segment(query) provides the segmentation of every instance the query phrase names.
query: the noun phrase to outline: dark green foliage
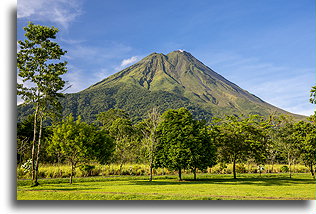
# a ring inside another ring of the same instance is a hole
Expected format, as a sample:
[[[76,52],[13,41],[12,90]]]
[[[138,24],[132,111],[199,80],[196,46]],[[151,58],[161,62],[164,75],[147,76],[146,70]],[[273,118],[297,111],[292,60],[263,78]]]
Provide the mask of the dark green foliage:
[[[91,165],[83,165],[79,166],[79,168],[85,177],[91,176],[91,173],[94,168],[95,170],[95,166]]]
[[[216,143],[218,150],[218,157],[219,161],[226,162],[233,162],[233,170],[234,178],[236,178],[236,162],[243,162],[252,157],[258,164],[264,163],[266,158],[267,150],[267,145],[264,130],[266,128],[265,124],[261,123],[261,117],[251,115],[251,116],[245,118],[241,117],[233,116],[228,116],[226,120],[222,120],[216,127],[218,134],[216,138]]]
[[[24,120],[20,122],[17,123],[17,158],[18,164],[21,164],[25,162],[29,159],[31,158],[31,152],[32,144],[33,132],[34,116],[31,115]]]
[[[79,114],[84,121],[90,122],[90,123],[97,119],[97,115],[111,109],[122,109],[128,114],[134,123],[138,122],[146,118],[147,114],[153,107],[158,106],[163,111],[170,109],[176,109],[181,107],[185,107],[191,110],[196,119],[201,119],[210,120],[212,113],[204,109],[193,103],[188,99],[178,95],[165,91],[149,91],[146,89],[139,87],[130,87],[123,83],[111,88],[104,88],[91,91],[85,91],[75,94],[67,94],[61,101],[63,105],[63,111],[65,115],[72,113],[76,119]]]
[[[310,92],[310,102],[314,104],[316,104],[316,86],[313,86]]]
[[[120,171],[123,165],[127,162],[134,162],[138,157],[139,145],[137,132],[131,121],[125,111],[118,109],[112,109],[101,113],[97,115],[98,121],[101,125],[102,129],[109,133],[109,134],[115,141],[115,149],[112,161],[120,163]]]
[[[303,162],[309,169],[311,173],[311,174],[315,179],[315,173],[316,147],[316,143],[315,139],[316,135],[316,131],[315,122],[313,121],[313,117],[311,116],[312,121],[310,122],[301,121],[294,124],[294,131],[292,135],[294,139],[298,144],[298,151],[300,158]]]
[[[72,169],[72,173],[70,179],[71,184],[74,170],[78,163],[85,163],[90,160],[99,162],[103,164],[107,162],[110,158],[113,152],[114,148],[114,143],[112,139],[107,134],[104,130],[99,130],[93,126],[80,121],[80,117],[75,122],[72,116],[68,116],[61,124],[54,125],[52,129],[52,133],[51,142],[47,150],[53,155],[58,154],[63,156],[71,165]]]
[[[124,119],[128,119],[129,117],[123,110],[119,109],[111,109],[105,112],[102,112],[97,115],[97,121],[104,127],[109,128],[115,120],[120,119],[118,118]]]
[[[295,124],[292,118],[286,117],[282,117],[282,123],[278,129],[278,140],[279,142],[278,147],[280,150],[282,156],[287,162],[289,170],[289,175],[291,178],[291,166],[295,164],[298,161],[299,155],[300,142],[297,139],[297,137],[295,133]]]
[[[34,132],[33,127],[34,129],[34,115],[31,115],[22,121],[17,123],[17,162],[18,164],[22,164],[29,160],[31,160],[32,155],[31,153],[32,145],[32,141]],[[41,147],[43,148],[40,155],[41,161],[42,162],[49,162],[54,160],[52,158],[48,156],[47,152],[45,150],[47,146],[50,135],[51,134],[50,127],[43,127],[42,130],[42,138],[43,138]],[[37,129],[39,128],[39,124],[37,124]]]
[[[179,178],[181,181],[181,170],[184,169],[190,168],[195,172],[197,168],[203,169],[214,164],[215,149],[212,145],[208,134],[204,124],[199,121],[193,119],[192,115],[186,108],[181,108],[177,110],[168,110],[162,114],[162,120],[157,129],[158,142],[155,160],[155,166],[159,166],[179,170]]]
[[[289,172],[289,167],[287,166],[283,166],[280,168],[281,172],[285,172],[285,173]]]

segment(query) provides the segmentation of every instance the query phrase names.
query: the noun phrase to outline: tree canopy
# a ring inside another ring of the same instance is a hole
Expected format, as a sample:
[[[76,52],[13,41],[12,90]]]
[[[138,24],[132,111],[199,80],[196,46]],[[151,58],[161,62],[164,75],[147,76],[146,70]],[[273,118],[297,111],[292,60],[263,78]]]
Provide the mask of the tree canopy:
[[[177,169],[179,173],[179,178],[181,181],[181,170],[184,169],[191,168],[195,172],[196,168],[204,169],[206,166],[210,166],[215,162],[213,162],[215,154],[215,150],[211,143],[204,124],[198,121],[193,119],[192,115],[186,108],[182,108],[175,110],[169,110],[163,113],[161,122],[157,128],[158,142],[155,163],[156,166],[161,166],[173,169]]]
[[[24,104],[31,104],[34,108],[34,116],[32,150],[32,178],[35,186],[38,185],[37,178],[42,136],[43,120],[48,116],[53,117],[61,111],[61,107],[59,99],[62,95],[61,91],[64,87],[65,81],[60,77],[67,72],[66,66],[67,62],[58,62],[65,53],[56,42],[52,41],[56,36],[58,29],[54,27],[41,26],[30,23],[25,28],[24,26],[26,40],[22,41],[18,41],[19,46],[19,50],[17,54],[17,63],[18,75],[22,83],[17,83],[17,94],[24,100]]]
[[[94,160],[104,164],[109,160],[114,150],[114,144],[113,139],[108,136],[104,130],[98,130],[95,126],[91,125],[81,122],[80,118],[74,122],[74,118],[70,115],[59,124],[55,125],[52,129],[53,135],[52,133],[51,142],[48,149],[52,154],[58,153],[65,157],[66,161],[67,159],[71,165],[72,170],[71,171],[70,183],[72,183],[72,179],[74,170],[79,163],[84,163],[90,160]]]

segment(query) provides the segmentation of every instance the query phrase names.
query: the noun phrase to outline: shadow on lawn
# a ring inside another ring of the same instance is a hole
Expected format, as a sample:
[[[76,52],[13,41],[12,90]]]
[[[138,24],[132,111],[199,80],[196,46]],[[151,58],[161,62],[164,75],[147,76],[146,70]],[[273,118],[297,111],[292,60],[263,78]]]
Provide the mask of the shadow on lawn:
[[[53,187],[49,187],[34,189],[27,189],[27,191],[58,191],[62,192],[63,191],[67,192],[76,191],[80,191],[93,190],[100,189],[98,188],[94,188],[88,187],[90,188],[77,187],[79,188],[74,187],[60,188],[52,186]]]
[[[193,180],[194,179],[185,179],[181,181],[173,180],[174,181],[169,181],[153,180],[152,182],[148,181],[141,180],[129,181],[137,185],[181,185],[204,184],[218,184],[237,185],[241,185],[241,184],[245,185],[268,186],[287,186],[295,184],[315,184],[315,180],[311,179],[303,179],[291,178],[281,177],[277,178],[273,177],[275,178],[239,178],[235,179],[231,178],[218,179],[214,178],[214,179],[209,178]]]

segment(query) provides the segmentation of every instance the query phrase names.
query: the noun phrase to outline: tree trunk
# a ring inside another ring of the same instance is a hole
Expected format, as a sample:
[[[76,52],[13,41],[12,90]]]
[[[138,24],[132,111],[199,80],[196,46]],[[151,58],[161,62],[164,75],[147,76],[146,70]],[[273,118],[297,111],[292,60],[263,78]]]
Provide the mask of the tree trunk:
[[[179,168],[179,180],[181,181],[182,180],[181,175],[181,168]]]
[[[291,179],[291,164],[290,155],[288,152],[288,161],[289,171],[289,175]]]
[[[291,174],[291,163],[289,163],[289,173],[290,179],[292,175]]]
[[[41,145],[42,131],[43,118],[41,116],[40,119],[40,125],[39,130],[38,145],[36,159],[35,171],[34,184],[32,184],[36,186],[39,185],[38,180],[38,176],[39,160],[40,149]]]
[[[122,168],[123,162],[121,162],[119,172],[120,170],[120,175],[122,175]]]
[[[233,173],[234,179],[238,178],[236,176],[236,158],[234,158],[233,161]]]
[[[313,179],[315,179],[315,173],[313,168],[313,164],[310,164],[310,171],[312,175]]]
[[[73,182],[74,168],[74,164],[75,163],[71,162],[71,171],[70,180],[70,184],[74,183]]]
[[[150,176],[149,181],[153,181],[152,180],[153,166],[152,162],[150,165]]]
[[[32,151],[32,179],[34,183],[35,175],[35,148],[36,142],[37,126],[37,116],[39,107],[38,104],[37,104],[34,116],[33,133]]]
[[[194,176],[194,180],[196,180],[196,168],[194,168],[193,171]]]

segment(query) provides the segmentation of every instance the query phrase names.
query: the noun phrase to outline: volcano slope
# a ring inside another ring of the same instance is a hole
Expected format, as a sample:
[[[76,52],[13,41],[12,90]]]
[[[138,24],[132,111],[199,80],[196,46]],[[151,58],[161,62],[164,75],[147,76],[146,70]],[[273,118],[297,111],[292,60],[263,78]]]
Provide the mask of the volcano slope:
[[[213,116],[222,117],[225,115],[244,115],[255,114],[265,116],[272,114],[286,114],[294,116],[297,119],[303,119],[303,116],[292,114],[274,106],[264,101],[233,83],[229,81],[205,65],[189,53],[184,51],[174,51],[166,55],[159,53],[152,53],[138,62],[116,73],[80,92],[76,93],[68,94],[61,100],[63,107],[63,116],[72,113],[75,118],[80,115],[84,121],[91,122],[96,119],[97,114],[108,110],[112,108],[119,108],[125,110],[131,117],[134,122],[138,121],[146,117],[149,111],[154,107],[158,107],[161,112],[170,109],[185,107],[189,109],[197,119],[204,119],[208,122]],[[25,116],[30,111],[30,107],[24,106],[18,112],[19,117]]]

